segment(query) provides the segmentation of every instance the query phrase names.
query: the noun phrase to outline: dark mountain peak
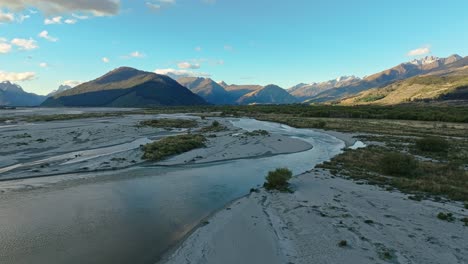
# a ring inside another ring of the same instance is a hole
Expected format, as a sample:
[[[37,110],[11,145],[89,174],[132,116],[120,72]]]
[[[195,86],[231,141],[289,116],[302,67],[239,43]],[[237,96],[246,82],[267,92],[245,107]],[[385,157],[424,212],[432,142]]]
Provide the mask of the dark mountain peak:
[[[135,69],[136,68],[126,67],[120,67],[118,68],[113,70],[107,73],[101,77],[95,80],[96,83],[102,84],[116,82],[124,81],[138,76],[147,76],[152,75],[157,76],[155,73],[147,72]]]
[[[284,89],[274,84],[268,84],[270,85],[266,85],[263,89],[260,90],[266,90],[277,89],[281,89],[285,90]]]
[[[96,79],[79,85],[71,89],[62,92],[51,97],[44,102],[43,106],[84,106],[101,107],[105,106],[120,107],[138,107],[174,105],[202,105],[207,103],[204,100],[193,93],[169,77],[151,72],[147,72],[128,67],[121,67],[111,71]]]
[[[284,89],[274,84],[270,84],[258,90],[249,93],[241,97],[237,102],[240,104],[291,104],[297,102],[296,98],[290,94]]]

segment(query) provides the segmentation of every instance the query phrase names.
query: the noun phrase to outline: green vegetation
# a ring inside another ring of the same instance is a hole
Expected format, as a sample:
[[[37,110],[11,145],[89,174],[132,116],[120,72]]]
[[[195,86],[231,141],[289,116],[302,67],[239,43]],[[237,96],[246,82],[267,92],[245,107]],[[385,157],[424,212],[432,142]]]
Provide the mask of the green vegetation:
[[[268,131],[264,130],[256,130],[249,132],[245,132],[244,135],[249,136],[268,136],[271,134]]]
[[[69,120],[80,119],[97,118],[118,117],[128,114],[134,113],[132,112],[116,112],[114,113],[92,113],[72,114],[68,114],[46,115],[37,115],[29,116],[25,118],[25,121],[30,122],[43,122],[58,121]]]
[[[366,148],[354,150],[348,150],[337,156],[329,162],[326,162],[318,167],[336,171],[337,174],[360,181],[364,180],[371,184],[375,184],[387,188],[389,186],[411,194],[423,194],[445,196],[453,200],[468,201],[468,172],[459,166],[446,162],[436,162],[422,161],[412,158],[407,154],[400,154],[390,150],[386,147],[376,146],[371,146]],[[391,162],[392,165],[385,165],[386,162]],[[389,167],[396,167],[395,169]]]
[[[465,217],[460,220],[464,223],[464,226],[468,226],[468,217]]]
[[[438,137],[423,137],[425,138],[418,139],[416,142],[416,147],[419,151],[428,152],[446,152],[449,148],[449,143],[445,139]]]
[[[410,155],[404,154],[397,152],[390,152],[392,153],[387,153],[383,155],[379,162],[381,168],[381,172],[386,175],[395,176],[401,176],[412,177],[417,174],[418,164],[414,158]]]
[[[264,187],[268,190],[278,190],[283,192],[287,192],[290,191],[289,188],[289,182],[288,182],[292,177],[292,173],[289,169],[285,168],[279,168],[277,169],[269,172],[266,178],[266,182],[264,183]]]
[[[372,94],[370,95],[364,96],[360,98],[357,99],[358,102],[372,102],[377,101],[381,99],[385,98],[385,95],[381,94]]]
[[[203,133],[212,132],[210,133],[220,132],[226,130],[226,127],[222,126],[217,120],[213,121],[211,125],[206,127],[203,127],[201,130],[202,134]]]
[[[206,139],[203,135],[195,135],[189,134],[191,135],[183,135],[173,136],[167,137],[155,142],[147,144],[143,146],[144,154],[142,159],[154,161],[159,161],[171,156],[179,154],[198,148],[204,147]]]
[[[444,213],[440,212],[437,216],[437,218],[444,221],[453,222],[455,221],[455,218],[454,218],[452,213]]]
[[[172,119],[164,118],[162,119],[158,119],[141,121],[139,125],[142,126],[146,126],[158,128],[163,128],[167,129],[174,128],[192,128],[197,127],[198,123],[194,120],[184,119]]]

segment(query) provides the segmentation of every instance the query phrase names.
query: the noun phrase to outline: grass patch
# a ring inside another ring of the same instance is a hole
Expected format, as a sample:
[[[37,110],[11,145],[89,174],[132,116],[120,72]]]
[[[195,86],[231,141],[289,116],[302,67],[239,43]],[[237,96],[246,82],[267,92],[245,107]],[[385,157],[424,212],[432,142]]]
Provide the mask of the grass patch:
[[[139,124],[141,126],[145,126],[159,128],[163,128],[167,129],[174,128],[192,128],[197,127],[198,123],[194,120],[184,119],[169,119],[166,118],[162,119],[158,119],[141,121]]]
[[[264,183],[264,187],[268,190],[278,190],[284,192],[288,192],[290,191],[289,186],[289,181],[292,177],[292,171],[286,168],[279,168],[273,171],[270,171],[266,177],[266,182]]]
[[[369,184],[373,184],[385,187],[392,187],[411,194],[419,194],[424,193],[439,196],[444,196],[454,200],[464,201],[468,201],[468,172],[459,166],[450,163],[438,162],[429,162],[417,160],[406,154],[397,153],[384,147],[376,146],[371,146],[366,148],[354,150],[348,150],[329,161],[317,166],[329,170],[337,170],[339,175],[346,176],[359,181],[366,180]],[[387,164],[390,159],[391,162]]]
[[[425,137],[417,140],[415,146],[419,151],[428,152],[447,152],[449,148],[449,144],[447,140],[439,137],[430,136],[432,137]]]
[[[159,161],[171,156],[177,155],[194,149],[204,147],[206,139],[203,135],[180,135],[174,136],[167,137],[155,142],[144,145],[143,148],[144,153],[142,158],[146,160]]]

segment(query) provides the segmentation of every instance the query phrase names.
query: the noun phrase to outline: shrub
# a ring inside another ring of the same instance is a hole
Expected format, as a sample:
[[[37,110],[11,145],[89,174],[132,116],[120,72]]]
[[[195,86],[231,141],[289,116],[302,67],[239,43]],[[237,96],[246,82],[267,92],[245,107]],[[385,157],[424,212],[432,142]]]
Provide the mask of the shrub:
[[[288,186],[289,186],[289,182],[288,182],[292,177],[292,173],[289,169],[285,168],[279,168],[274,171],[270,171],[268,174],[266,178],[266,182],[264,183],[264,187],[268,190],[274,190],[285,191],[289,191]]]
[[[468,217],[465,217],[460,220],[464,223],[464,226],[468,226]]]
[[[143,148],[144,153],[143,158],[147,160],[158,161],[163,159],[167,157],[179,154],[198,148],[204,147],[206,139],[203,135],[179,135],[177,136],[173,136],[167,137],[155,142],[144,145]]]
[[[142,121],[140,122],[140,126],[146,126],[160,128],[192,128],[197,127],[198,123],[194,120],[182,119],[170,119],[164,118],[162,119],[148,120]]]
[[[449,144],[446,139],[445,139],[438,137],[423,137],[425,138],[418,139],[416,142],[416,148],[421,151],[428,152],[445,152],[449,149]]]
[[[212,122],[211,126],[203,127],[200,131],[204,133],[209,132],[219,132],[224,130],[227,129],[218,122],[216,120]]]
[[[415,176],[417,172],[418,163],[412,156],[396,152],[386,153],[381,159],[380,162],[380,167],[383,173],[392,176]]]
[[[437,216],[437,218],[444,221],[452,222],[456,219],[454,218],[452,213],[444,213],[440,212]]]
[[[341,240],[338,244],[339,247],[346,247],[348,243],[347,242],[346,240]]]
[[[271,134],[268,131],[264,130],[255,130],[251,132],[245,132],[244,134],[247,136],[268,136]]]

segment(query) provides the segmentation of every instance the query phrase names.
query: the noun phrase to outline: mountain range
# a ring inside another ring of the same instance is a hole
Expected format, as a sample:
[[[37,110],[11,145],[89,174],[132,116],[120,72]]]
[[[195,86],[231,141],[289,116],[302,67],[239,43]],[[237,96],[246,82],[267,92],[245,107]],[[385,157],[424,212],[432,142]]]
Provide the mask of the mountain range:
[[[37,94],[29,93],[25,92],[20,86],[12,83],[8,81],[0,82],[0,106],[36,106],[42,103],[46,98],[45,96],[35,95]]]
[[[71,89],[63,91],[48,98],[42,105],[49,107],[77,106],[82,107],[140,107],[163,106],[198,105],[203,105],[207,104],[205,100],[194,94],[174,80],[167,76],[154,73],[141,71],[133,68],[125,67],[120,67],[94,80],[79,85]]]
[[[175,80],[167,76],[126,67],[118,68],[96,79],[74,87],[63,85],[49,94],[48,98],[30,93],[25,92],[20,86],[9,82],[0,82],[0,105],[19,106],[57,106],[97,106],[136,107],[213,104],[218,105],[281,104],[303,103],[308,104],[317,104],[328,103],[348,105],[367,104],[389,105],[423,101],[433,101],[456,102],[468,100],[468,57],[462,57],[458,55],[453,55],[446,58],[440,58],[433,56],[429,56],[403,63],[389,69],[361,78],[354,76],[345,76],[319,83],[301,83],[286,90],[276,85],[244,85],[228,84],[223,81],[217,82],[209,78],[195,77],[173,77]]]
[[[447,68],[463,66],[464,65],[458,65],[457,62],[466,60],[458,55],[453,55],[447,58],[427,57],[409,62],[403,63],[391,68],[366,77],[358,81],[338,87],[334,87],[311,97],[307,99],[307,102],[315,103],[332,102],[340,101],[344,98],[355,95],[363,91],[375,88],[383,87],[395,82],[417,76],[428,74],[432,72],[443,70]]]
[[[177,78],[178,82],[206,100],[208,103],[219,105],[233,105],[240,104],[238,105],[257,104],[288,104],[297,102],[296,98],[292,96],[284,89],[274,85],[265,86],[265,87],[258,85],[228,85],[227,83],[223,82],[218,83],[209,78],[204,78],[200,77],[196,78],[192,77]]]

